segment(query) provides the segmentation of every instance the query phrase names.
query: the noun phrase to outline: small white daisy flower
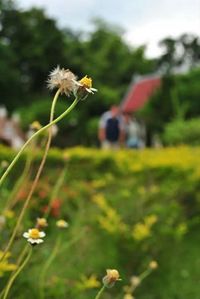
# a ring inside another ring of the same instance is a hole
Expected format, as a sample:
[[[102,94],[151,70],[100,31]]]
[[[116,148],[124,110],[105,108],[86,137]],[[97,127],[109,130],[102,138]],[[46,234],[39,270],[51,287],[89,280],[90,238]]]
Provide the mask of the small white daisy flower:
[[[67,222],[65,220],[61,219],[56,222],[56,226],[60,228],[67,228],[69,226]]]
[[[48,88],[51,90],[55,89],[56,88],[60,89],[62,95],[64,92],[66,95],[70,95],[70,93],[74,92],[75,88],[75,86],[76,76],[69,70],[67,69],[66,71],[63,67],[61,70],[59,66],[58,66],[50,73],[49,78],[47,81]]]
[[[88,93],[93,93],[94,95],[94,92],[97,92],[97,89],[93,88],[92,85],[92,79],[86,75],[86,76],[81,79],[80,81],[76,81],[76,84],[81,87],[85,89]]]
[[[40,232],[37,228],[31,228],[33,229],[29,229],[27,233],[26,231],[23,235],[23,237],[27,239],[27,241],[31,243],[33,245],[39,244],[43,242],[43,238],[42,240],[41,238],[45,237],[46,234],[44,232]]]

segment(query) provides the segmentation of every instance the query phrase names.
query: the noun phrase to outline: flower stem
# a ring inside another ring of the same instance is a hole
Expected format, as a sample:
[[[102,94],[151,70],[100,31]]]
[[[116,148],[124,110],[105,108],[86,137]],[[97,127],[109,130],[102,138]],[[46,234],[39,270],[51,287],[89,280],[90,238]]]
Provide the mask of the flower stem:
[[[16,279],[20,272],[21,272],[28,262],[32,254],[32,248],[31,246],[28,254],[26,258],[19,268],[16,271],[13,275],[8,282],[8,283],[5,290],[3,297],[3,299],[6,299],[10,290],[15,279]]]
[[[45,150],[42,161],[41,162],[37,173],[33,183],[30,191],[25,202],[17,221],[16,225],[10,238],[3,255],[2,256],[0,260],[1,261],[3,260],[6,254],[12,245],[12,244],[17,233],[17,231],[20,225],[27,207],[29,203],[33,193],[35,189],[45,163],[49,148],[50,147],[51,137],[52,136],[51,131],[49,131],[49,135]],[[59,90],[58,90],[53,100],[52,105],[50,119],[51,121],[53,118],[54,112],[56,103],[58,98],[59,92]],[[73,103],[72,102],[71,106],[60,116],[68,114],[74,107],[78,101],[76,98]],[[50,122],[53,123],[53,121]]]
[[[44,299],[45,298],[44,295],[44,288],[45,276],[47,272],[48,269],[52,263],[56,256],[59,250],[61,242],[61,236],[58,236],[57,240],[56,241],[55,245],[51,253],[51,254],[45,264],[41,272],[40,279],[39,278],[40,284],[40,299]]]
[[[56,197],[63,183],[67,170],[67,166],[64,166],[64,168],[60,175],[59,176],[57,181],[52,192],[51,197],[48,204],[47,209],[44,213],[43,217],[46,218],[48,218],[51,208],[51,206],[53,201]]]
[[[31,245],[27,243],[24,248],[21,252],[21,253],[18,258],[16,264],[18,268],[20,264],[24,258],[27,252],[28,248],[28,247]],[[1,299],[5,291],[5,287],[1,292],[0,295],[0,297]],[[14,274],[15,276],[15,273],[11,273],[9,277],[9,281],[13,276]]]
[[[61,115],[56,118],[51,122],[47,124],[47,125],[43,127],[31,136],[22,147],[20,151],[17,154],[9,166],[4,173],[0,179],[0,186],[2,185],[5,179],[10,172],[13,167],[16,163],[23,152],[24,150],[27,146],[35,137],[39,135],[44,131],[61,120],[75,107],[79,100],[80,99],[76,98],[75,99],[71,105],[70,105],[68,109],[64,111]],[[56,94],[58,97],[59,91],[59,89]]]
[[[140,273],[139,277],[141,281],[144,279],[152,272],[151,269],[149,269],[145,270],[141,275]]]
[[[105,289],[105,285],[103,285],[101,289],[99,291],[95,298],[95,299],[99,299],[100,298],[102,293],[103,293]]]
[[[12,208],[13,202],[14,201],[15,201],[18,194],[20,188],[22,184],[26,179],[31,166],[32,158],[31,156],[27,154],[28,155],[26,160],[25,165],[23,172],[18,180],[15,185],[12,191],[7,200],[4,210],[4,212]]]

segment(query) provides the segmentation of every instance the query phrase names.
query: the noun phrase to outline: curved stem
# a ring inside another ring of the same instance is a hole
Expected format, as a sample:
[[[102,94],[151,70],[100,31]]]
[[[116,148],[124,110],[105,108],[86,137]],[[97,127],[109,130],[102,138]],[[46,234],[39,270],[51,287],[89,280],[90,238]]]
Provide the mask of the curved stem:
[[[27,243],[24,248],[21,252],[21,253],[18,258],[16,264],[18,268],[20,264],[24,258],[26,254],[27,250],[30,245]],[[5,291],[5,287],[1,292],[0,295],[0,297],[1,299]],[[12,279],[13,275],[15,275],[15,273],[11,273],[9,277],[9,280]]]
[[[103,293],[105,289],[105,285],[104,284],[96,296],[95,299],[99,299],[100,298],[102,293]]]
[[[32,254],[32,247],[30,247],[30,250],[26,258],[19,268],[18,268],[14,274],[10,279],[8,282],[8,284],[7,284],[3,298],[4,299],[6,299],[13,283],[16,278],[26,265],[28,262]]]
[[[1,258],[0,261],[3,260],[3,259],[10,248],[12,244],[17,233],[17,231],[20,225],[27,207],[29,203],[33,193],[34,192],[36,187],[42,171],[45,163],[50,145],[51,141],[52,134],[51,129],[49,132],[47,144],[46,145],[44,154],[38,170],[35,178],[32,185],[29,193],[19,216],[15,227],[4,252],[4,253]],[[52,124],[54,113],[55,107],[60,91],[58,90],[53,100],[51,110],[50,117],[50,121]],[[69,109],[71,106],[68,108]]]
[[[47,272],[48,269],[52,263],[56,256],[59,250],[61,242],[61,238],[59,235],[56,241],[55,245],[51,253],[51,254],[45,264],[41,272],[40,279],[39,278],[40,284],[40,299],[44,299],[45,298],[44,295],[44,286],[45,276]]]
[[[15,200],[15,196],[16,197],[21,186],[25,179],[26,179],[31,165],[32,159],[30,155],[28,155],[27,158],[23,172],[18,180],[15,185],[10,195],[7,200],[6,204],[5,205],[4,212],[10,209],[12,205],[12,201]]]
[[[139,275],[140,280],[143,280],[144,279],[152,272],[151,269],[149,269],[145,270],[142,274]]]
[[[0,187],[11,170],[18,160],[24,150],[31,141],[37,136],[50,127],[54,124],[55,124],[61,120],[75,107],[79,100],[76,98],[67,110],[66,110],[59,116],[50,123],[43,127],[30,137],[22,147],[20,151],[17,154],[9,166],[4,173],[0,179]],[[59,94],[60,91],[58,90],[56,94]]]

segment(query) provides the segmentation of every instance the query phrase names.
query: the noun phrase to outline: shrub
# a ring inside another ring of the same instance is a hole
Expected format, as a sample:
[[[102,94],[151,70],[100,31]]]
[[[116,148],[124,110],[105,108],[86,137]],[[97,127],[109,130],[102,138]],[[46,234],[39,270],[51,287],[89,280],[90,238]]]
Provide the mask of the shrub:
[[[167,124],[165,128],[164,135],[164,141],[169,145],[178,145],[182,144],[195,145],[199,145],[200,143],[200,118],[192,118],[194,119],[186,120],[175,120],[170,123]]]

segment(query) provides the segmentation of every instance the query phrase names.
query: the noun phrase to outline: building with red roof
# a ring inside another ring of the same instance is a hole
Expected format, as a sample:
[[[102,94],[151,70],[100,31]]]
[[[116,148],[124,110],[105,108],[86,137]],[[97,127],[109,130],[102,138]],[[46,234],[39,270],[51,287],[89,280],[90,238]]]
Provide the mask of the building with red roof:
[[[145,104],[150,98],[155,91],[160,87],[161,83],[161,78],[157,76],[147,76],[149,77],[145,77],[141,78],[134,83],[132,83],[129,90],[122,103],[122,111],[130,113],[136,111],[143,107]]]

